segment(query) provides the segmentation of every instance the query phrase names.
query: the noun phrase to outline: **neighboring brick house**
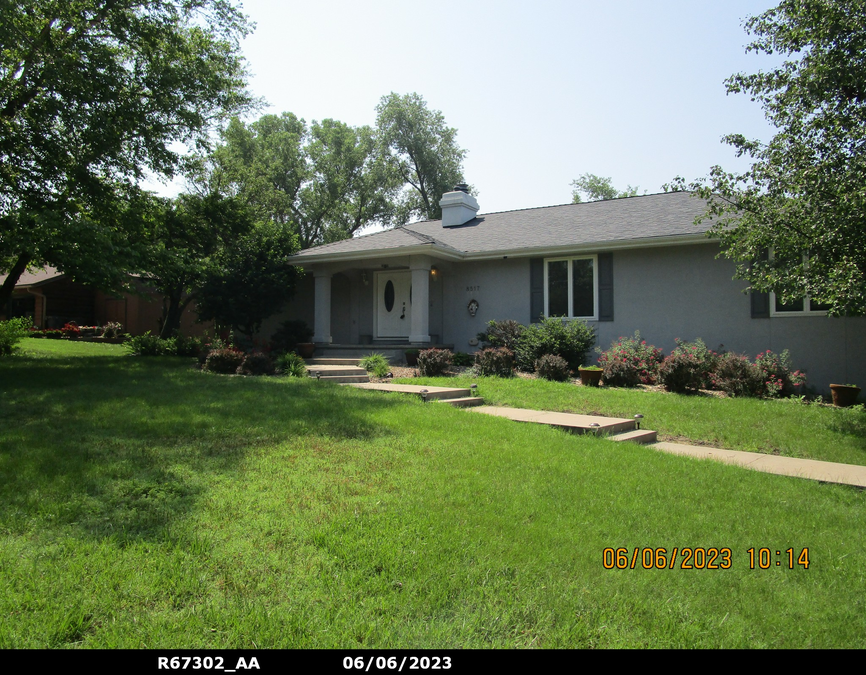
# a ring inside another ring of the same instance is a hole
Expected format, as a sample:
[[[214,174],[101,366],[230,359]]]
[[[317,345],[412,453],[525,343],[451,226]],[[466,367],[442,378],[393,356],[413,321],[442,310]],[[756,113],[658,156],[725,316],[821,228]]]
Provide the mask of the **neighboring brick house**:
[[[50,267],[32,272],[28,271],[23,274],[16,285],[8,306],[0,309],[0,319],[26,316],[32,318],[35,326],[42,328],[60,328],[66,323],[72,321],[81,326],[103,325],[110,321],[122,323],[125,332],[138,336],[148,331],[157,334],[160,330],[162,311],[162,297],[149,291],[142,281],[136,281],[140,294],[124,293],[120,295],[108,294],[85,285],[74,282],[58,271]],[[196,335],[203,333],[204,325],[195,323],[195,314],[188,307],[181,321],[181,332],[185,335]],[[6,275],[0,275],[0,285],[5,279]]]
[[[831,382],[866,382],[866,317],[831,318],[805,300],[790,306],[781,306],[771,294],[745,294],[746,283],[734,279],[734,263],[720,256],[720,244],[693,222],[706,204],[684,192],[477,215],[478,202],[460,189],[442,196],[443,219],[419,223],[308,249],[290,259],[307,272],[286,314],[268,321],[262,334],[266,336],[286,317],[305,319],[313,325],[320,353],[356,353],[408,346],[446,345],[463,352],[477,349],[477,336],[490,320],[514,319],[527,325],[544,314],[585,319],[596,328],[599,346],[606,348],[616,339],[639,330],[646,340],[670,352],[676,339],[702,338],[708,346],[755,356],[761,350],[790,350],[794,367],[806,370],[811,384],[824,391]]]

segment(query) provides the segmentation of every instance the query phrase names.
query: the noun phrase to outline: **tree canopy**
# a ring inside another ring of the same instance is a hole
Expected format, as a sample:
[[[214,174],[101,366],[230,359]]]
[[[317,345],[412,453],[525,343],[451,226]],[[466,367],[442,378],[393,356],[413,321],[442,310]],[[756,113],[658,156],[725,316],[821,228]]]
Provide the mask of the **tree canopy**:
[[[144,172],[172,175],[181,160],[175,144],[202,144],[211,125],[226,115],[244,110],[252,103],[245,87],[246,74],[237,41],[251,30],[244,15],[228,0],[30,0],[26,3],[0,0],[0,257],[0,271],[10,271],[9,283],[0,294],[0,305],[26,266],[50,264],[82,280],[108,285],[132,264],[122,255],[126,240],[121,215]],[[104,256],[105,248],[118,247],[114,255]]]
[[[441,112],[428,109],[425,99],[415,92],[401,97],[393,92],[381,99],[377,109],[377,130],[380,143],[389,165],[399,176],[404,189],[396,206],[394,222],[401,225],[414,217],[441,219],[440,200],[443,194],[452,190],[455,185],[464,182],[462,164],[467,152],[456,144],[456,129],[448,127]]]
[[[734,75],[725,82],[729,93],[746,93],[762,104],[766,118],[778,129],[768,144],[733,133],[723,140],[754,161],[746,173],[730,173],[717,166],[712,169],[708,180],[691,185],[709,204],[707,216],[716,220],[712,232],[721,239],[726,255],[737,261],[739,277],[748,280],[754,290],[775,292],[785,304],[809,297],[836,315],[866,313],[866,87],[866,2],[862,0],[784,0],[779,6],[747,21],[745,30],[756,37],[746,50],[790,57],[781,66],[767,72]]]
[[[571,183],[574,188],[572,195],[572,203],[580,203],[584,201],[597,201],[636,196],[638,192],[638,187],[627,186],[626,190],[620,191],[613,187],[611,178],[598,176],[590,173],[586,173]]]
[[[234,118],[223,134],[221,144],[207,160],[202,175],[205,189],[236,196],[247,204],[259,221],[268,221],[287,227],[298,236],[301,249],[349,237],[370,224],[389,220],[392,209],[391,199],[398,189],[398,184],[381,157],[371,127],[354,128],[338,121],[328,119],[309,125],[289,112],[281,115],[266,115],[248,125]]]

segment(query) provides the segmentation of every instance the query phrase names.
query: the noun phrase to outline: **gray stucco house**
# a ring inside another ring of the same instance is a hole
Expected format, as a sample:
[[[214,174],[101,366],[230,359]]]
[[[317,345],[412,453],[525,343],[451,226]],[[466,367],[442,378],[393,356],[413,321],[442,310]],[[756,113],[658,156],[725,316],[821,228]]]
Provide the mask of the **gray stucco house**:
[[[807,372],[808,384],[826,392],[830,383],[866,383],[866,318],[829,318],[806,298],[792,306],[781,306],[772,294],[744,294],[745,283],[733,279],[734,263],[718,256],[720,248],[693,219],[705,209],[704,203],[685,192],[679,192],[479,215],[476,199],[457,189],[442,196],[443,219],[419,223],[304,250],[290,260],[307,272],[288,314],[309,321],[321,353],[348,354],[442,344],[466,353],[477,349],[476,337],[490,320],[512,319],[528,324],[544,314],[585,319],[597,329],[598,345],[606,349],[611,342],[638,329],[646,340],[670,352],[677,337],[687,340],[702,338],[710,348],[723,347],[753,357],[760,351],[789,349],[794,366]],[[274,328],[284,316],[266,328]]]

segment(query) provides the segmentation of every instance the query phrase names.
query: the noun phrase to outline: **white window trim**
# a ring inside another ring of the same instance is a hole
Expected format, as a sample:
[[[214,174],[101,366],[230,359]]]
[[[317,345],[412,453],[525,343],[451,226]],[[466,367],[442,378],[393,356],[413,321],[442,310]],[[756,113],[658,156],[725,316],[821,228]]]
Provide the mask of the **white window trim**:
[[[792,317],[815,316],[827,316],[827,310],[811,310],[811,298],[808,296],[803,297],[804,309],[800,311],[780,311],[776,310],[776,294],[770,291],[770,317]]]
[[[593,262],[593,315],[576,317],[568,315],[567,319],[577,319],[589,321],[598,321],[598,255],[584,255],[582,256],[572,256],[549,258],[544,258],[544,316],[550,317],[549,306],[549,293],[548,264],[552,262],[568,261],[568,303],[569,313],[573,308],[573,261],[591,259]]]
[[[792,317],[815,316],[827,316],[827,310],[811,310],[811,298],[807,295],[803,297],[803,310],[795,311],[780,311],[776,310],[776,294],[771,291],[769,295],[770,305],[770,317]],[[769,254],[770,260],[774,257],[771,249]],[[803,254],[804,261],[807,261],[807,254]]]

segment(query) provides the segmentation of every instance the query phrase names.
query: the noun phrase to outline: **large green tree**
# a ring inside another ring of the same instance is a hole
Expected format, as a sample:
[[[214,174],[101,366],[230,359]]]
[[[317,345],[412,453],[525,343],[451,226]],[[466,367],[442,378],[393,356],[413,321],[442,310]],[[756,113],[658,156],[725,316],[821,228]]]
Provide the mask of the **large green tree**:
[[[206,269],[196,295],[197,311],[201,320],[214,320],[218,325],[229,326],[251,338],[258,332],[264,319],[280,311],[285,303],[293,296],[298,270],[286,260],[298,251],[297,236],[287,227],[275,222],[261,222],[213,256]]]
[[[397,173],[406,188],[399,199],[393,220],[394,224],[402,224],[414,217],[441,219],[440,200],[443,194],[452,190],[455,185],[463,182],[463,161],[467,152],[456,144],[456,129],[448,127],[441,112],[428,109],[425,99],[415,92],[401,97],[394,92],[382,98],[377,108],[377,131],[380,143],[392,170]]]
[[[626,190],[620,191],[613,187],[611,178],[598,176],[587,172],[579,178],[572,181],[572,203],[581,203],[585,201],[597,201],[636,196],[638,192],[638,187],[627,186]]]
[[[186,307],[196,299],[205,279],[210,277],[219,257],[225,249],[232,249],[253,230],[253,222],[238,200],[213,194],[205,196],[183,194],[172,200],[149,196],[149,202],[141,211],[145,242],[138,275],[163,297],[163,313],[160,337],[167,338],[179,333],[181,317]]]
[[[170,176],[179,164],[178,144],[204,143],[209,127],[228,113],[236,114],[250,105],[238,42],[250,29],[245,17],[229,0],[0,0],[0,270],[11,274],[0,294],[1,307],[21,272],[29,265],[51,264],[74,277],[104,285],[115,284],[134,261],[124,256],[123,206],[136,183],[147,171]],[[105,252],[115,246],[114,256]]]
[[[746,51],[785,55],[789,60],[767,72],[734,75],[725,82],[729,92],[745,92],[760,103],[777,133],[766,143],[732,134],[724,140],[754,162],[745,173],[731,173],[714,166],[708,180],[691,186],[710,203],[707,216],[716,219],[712,232],[721,239],[726,254],[738,262],[738,276],[749,281],[754,290],[775,292],[785,304],[807,298],[829,308],[830,315],[866,314],[866,2],[862,0],[784,0],[779,6],[747,21],[746,30],[756,38]]]
[[[236,196],[246,203],[260,222],[271,222],[285,226],[298,235],[301,248],[349,237],[372,223],[390,219],[392,198],[399,185],[383,160],[370,127],[355,128],[331,119],[312,123],[309,128],[303,120],[290,113],[279,115],[266,115],[248,125],[234,118],[224,132],[221,144],[205,162],[198,182],[207,190]]]

